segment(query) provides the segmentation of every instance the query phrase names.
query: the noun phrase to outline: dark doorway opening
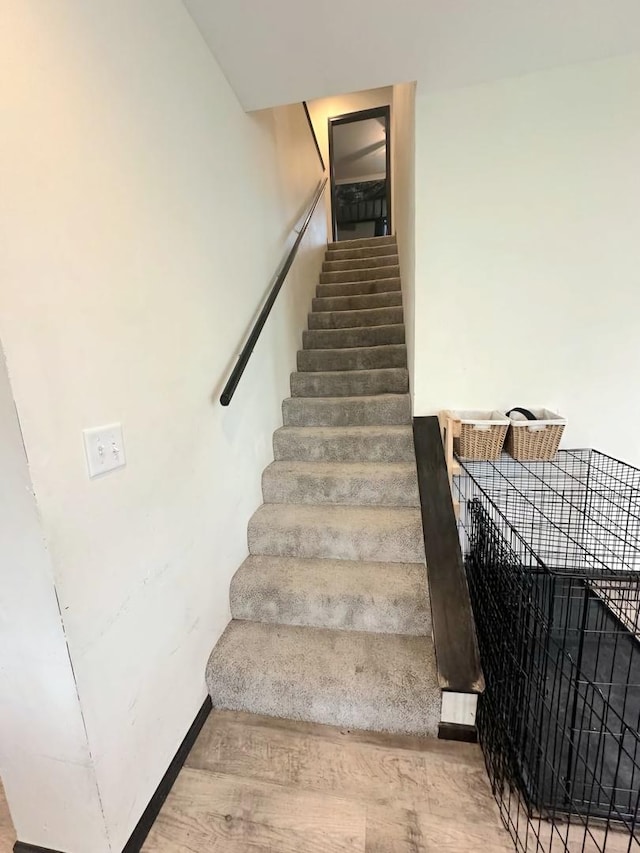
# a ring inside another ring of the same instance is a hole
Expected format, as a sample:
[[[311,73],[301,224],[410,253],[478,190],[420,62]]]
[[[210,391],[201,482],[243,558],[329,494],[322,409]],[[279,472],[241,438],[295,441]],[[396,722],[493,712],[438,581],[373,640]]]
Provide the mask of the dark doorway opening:
[[[330,118],[328,123],[333,241],[388,235],[392,233],[391,215],[390,124],[390,106],[384,106]]]

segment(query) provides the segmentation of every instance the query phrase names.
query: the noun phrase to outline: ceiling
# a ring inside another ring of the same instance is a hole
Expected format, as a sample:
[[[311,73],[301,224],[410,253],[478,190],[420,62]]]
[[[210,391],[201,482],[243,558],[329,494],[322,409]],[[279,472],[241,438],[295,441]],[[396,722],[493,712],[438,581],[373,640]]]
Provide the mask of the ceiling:
[[[251,110],[417,79],[420,91],[439,91],[524,74],[532,71],[640,51],[640,0],[393,0],[318,0],[314,3],[289,0],[235,0],[222,3],[211,0],[183,0],[245,109]]]
[[[335,180],[339,182],[360,179],[374,179],[380,176],[384,177],[386,170],[386,150],[385,121],[376,118],[372,118],[333,126],[333,159]]]

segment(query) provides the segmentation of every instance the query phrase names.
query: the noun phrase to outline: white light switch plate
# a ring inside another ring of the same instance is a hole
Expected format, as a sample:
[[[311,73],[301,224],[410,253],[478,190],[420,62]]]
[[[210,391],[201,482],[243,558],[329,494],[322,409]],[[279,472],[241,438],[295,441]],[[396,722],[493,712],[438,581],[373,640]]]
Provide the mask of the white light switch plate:
[[[117,423],[99,427],[83,430],[83,434],[89,477],[93,478],[99,475],[124,466],[126,462],[121,424]]]

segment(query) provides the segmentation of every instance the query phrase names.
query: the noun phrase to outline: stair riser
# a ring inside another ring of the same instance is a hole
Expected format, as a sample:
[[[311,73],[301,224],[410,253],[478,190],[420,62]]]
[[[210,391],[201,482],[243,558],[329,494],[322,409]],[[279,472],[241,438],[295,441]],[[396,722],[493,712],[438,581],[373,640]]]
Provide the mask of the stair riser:
[[[383,246],[396,245],[396,237],[393,235],[382,237],[376,237],[360,238],[352,240],[346,240],[329,243],[327,249],[330,252],[338,250],[346,250],[366,248],[378,248]]]
[[[354,270],[392,266],[399,266],[398,256],[390,253],[389,255],[384,255],[376,257],[348,259],[346,260],[324,260],[322,268],[322,272],[338,272],[348,270]]]
[[[396,506],[417,507],[419,503],[417,481],[415,471],[398,473],[392,476],[383,471],[369,477],[358,476],[328,477],[290,473],[278,473],[269,468],[263,474],[262,484],[264,501],[268,503],[281,503],[332,504],[358,506]]]
[[[386,368],[406,368],[407,364],[406,346],[400,345],[330,350],[302,350],[297,353],[297,366],[299,371],[306,372],[364,370]]]
[[[403,323],[403,311],[401,307],[391,307],[389,308],[367,309],[359,311],[347,311],[312,313],[308,315],[308,322],[309,330],[351,328],[358,328],[382,325],[397,325]]]
[[[316,289],[316,297],[320,298],[331,297],[345,297],[363,295],[369,295],[379,293],[401,293],[401,281],[398,277],[380,278],[382,279],[347,283],[325,284],[318,285]]]
[[[312,298],[312,312],[342,311],[340,310],[359,310],[384,307],[402,307],[402,294],[399,290],[394,292],[387,292],[364,295],[317,298]]]
[[[235,619],[276,624],[295,625],[328,629],[425,636],[431,633],[430,610],[426,593],[426,570],[422,567],[417,567],[408,573],[399,564],[398,569],[409,582],[404,582],[400,594],[384,583],[382,595],[372,595],[369,590],[343,591],[338,584],[338,594],[333,594],[331,584],[314,588],[303,586],[302,591],[280,583],[280,576],[276,574],[273,581],[266,572],[254,577],[240,569],[231,581],[230,593],[231,615]]]
[[[389,369],[352,371],[348,372],[305,372],[292,374],[290,382],[292,397],[340,397],[367,396],[379,394],[403,394],[409,392],[407,369],[399,368]]]
[[[231,614],[234,619],[332,629],[423,636],[431,632],[431,623],[409,598],[395,599],[391,608],[366,603],[359,596],[334,598],[325,595],[321,599],[302,602],[294,596],[286,596],[279,592],[271,596],[269,587],[257,591],[261,598],[258,602],[248,603],[244,600],[235,601],[231,590]]]
[[[303,433],[279,430],[274,433],[273,443],[275,460],[293,461],[344,462],[378,462],[383,463],[414,462],[415,458],[413,443],[410,432],[400,432],[364,438],[347,435],[327,438],[310,435],[308,431]]]
[[[249,554],[262,555],[395,562],[424,562],[424,550],[420,517],[417,509],[415,513],[407,511],[407,521],[402,524],[396,524],[392,534],[386,529],[382,535],[374,526],[346,530],[340,527],[332,528],[326,524],[321,527],[308,525],[292,526],[268,524],[264,525],[254,516],[249,523],[248,534]]]
[[[403,324],[392,324],[377,327],[355,328],[350,328],[335,330],[315,330],[303,331],[303,348],[307,350],[357,348],[383,346],[405,343],[405,330]]]
[[[395,244],[385,244],[387,245],[346,249],[337,249],[327,250],[325,257],[325,262],[333,262],[343,260],[365,260],[368,258],[373,258],[397,255],[397,248]]]
[[[391,266],[379,267],[375,268],[350,270],[334,272],[320,272],[320,280],[321,284],[367,281],[384,278],[394,278],[400,276],[399,266],[393,265]]]
[[[409,395],[397,397],[364,398],[358,401],[348,398],[336,401],[324,398],[288,398],[283,403],[283,421],[285,426],[347,426],[370,425],[400,425],[410,423],[411,416]]]

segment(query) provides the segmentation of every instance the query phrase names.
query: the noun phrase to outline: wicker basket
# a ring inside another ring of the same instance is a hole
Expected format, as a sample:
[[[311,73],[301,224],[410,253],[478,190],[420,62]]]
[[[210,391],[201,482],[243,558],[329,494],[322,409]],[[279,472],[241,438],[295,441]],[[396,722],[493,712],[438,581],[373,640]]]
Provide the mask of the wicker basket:
[[[557,452],[566,425],[566,421],[556,414],[546,409],[531,409],[531,413],[536,416],[536,420],[529,420],[524,416],[514,412],[510,418],[510,427],[506,439],[505,448],[508,454],[518,461],[540,461],[553,459]]]
[[[509,419],[497,411],[466,411],[454,413],[454,417],[461,422],[460,437],[454,440],[454,451],[462,459],[485,461],[498,459],[501,453],[509,425]]]

